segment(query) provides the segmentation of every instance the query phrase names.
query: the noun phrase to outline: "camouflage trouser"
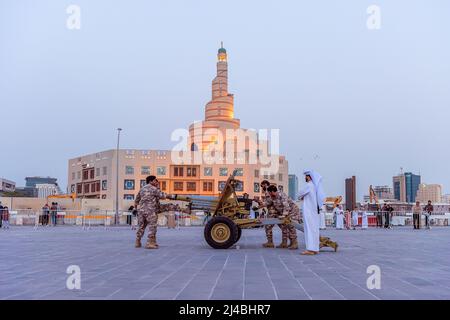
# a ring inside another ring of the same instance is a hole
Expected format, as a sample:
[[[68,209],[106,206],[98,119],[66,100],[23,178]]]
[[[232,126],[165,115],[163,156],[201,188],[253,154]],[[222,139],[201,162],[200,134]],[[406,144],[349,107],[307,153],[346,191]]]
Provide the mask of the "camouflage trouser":
[[[151,212],[139,211],[138,214],[138,229],[136,235],[137,239],[139,240],[143,237],[145,230],[145,229],[148,225],[148,237],[149,241],[152,238],[156,238],[157,226],[157,220],[158,218],[157,213]]]
[[[291,241],[296,240],[297,240],[297,235],[296,228],[292,225],[283,225],[283,228],[287,229],[286,230],[287,236]],[[300,220],[300,213],[298,209],[295,210],[289,214],[290,219],[294,222],[299,222]]]
[[[273,240],[273,229],[274,225],[265,225],[265,230],[266,236],[268,241],[272,242]],[[280,224],[278,225],[282,232],[282,241],[287,241],[289,233],[288,229],[283,225]],[[266,216],[269,218],[277,218],[280,216],[277,214],[272,214],[270,213]]]

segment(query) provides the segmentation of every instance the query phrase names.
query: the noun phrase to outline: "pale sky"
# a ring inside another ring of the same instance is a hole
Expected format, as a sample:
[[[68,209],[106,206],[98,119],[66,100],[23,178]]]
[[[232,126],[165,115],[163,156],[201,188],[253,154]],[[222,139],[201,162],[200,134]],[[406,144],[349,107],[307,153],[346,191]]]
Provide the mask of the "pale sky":
[[[205,103],[211,98],[210,85],[215,73],[216,52],[222,40],[229,56],[229,91],[235,94],[235,114],[244,128],[280,128],[281,150],[288,158],[290,172],[300,175],[304,168],[314,168],[324,176],[325,189],[328,195],[343,195],[345,177],[356,175],[358,179],[358,199],[362,199],[369,185],[392,185],[392,176],[401,170],[422,174],[422,182],[443,184],[445,193],[450,193],[450,171],[448,165],[450,157],[450,2],[433,0],[271,1],[222,1],[166,0],[162,1],[88,0],[1,0],[0,5],[0,103],[2,124],[0,150],[0,176],[14,181],[23,187],[25,175],[57,176],[62,188],[67,186],[67,159],[115,147],[117,127],[123,127],[122,148],[171,149],[175,144],[169,140],[171,132],[203,118]],[[66,8],[73,3],[81,8],[81,30],[68,30]],[[366,11],[371,4],[381,8],[381,30],[369,30],[366,23],[369,16]]]

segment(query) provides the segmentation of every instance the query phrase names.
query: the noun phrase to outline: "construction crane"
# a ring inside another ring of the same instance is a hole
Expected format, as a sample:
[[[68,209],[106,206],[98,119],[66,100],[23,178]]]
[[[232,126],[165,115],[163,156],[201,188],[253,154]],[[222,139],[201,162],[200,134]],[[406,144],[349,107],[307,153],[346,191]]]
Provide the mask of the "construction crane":
[[[72,194],[56,194],[47,196],[47,203],[49,199],[64,199],[71,198],[73,203],[76,197],[76,194],[74,193],[70,193]]]

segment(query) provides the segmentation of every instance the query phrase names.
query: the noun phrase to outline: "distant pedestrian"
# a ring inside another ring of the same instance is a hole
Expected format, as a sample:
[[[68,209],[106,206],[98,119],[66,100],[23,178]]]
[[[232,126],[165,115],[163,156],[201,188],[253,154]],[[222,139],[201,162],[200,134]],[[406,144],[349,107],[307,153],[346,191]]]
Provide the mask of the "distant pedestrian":
[[[418,202],[417,200],[415,206],[413,206],[413,225],[414,229],[420,229],[420,222],[422,211],[419,200]]]
[[[46,203],[42,209],[42,211],[41,222],[43,226],[46,225],[48,225],[49,217],[49,205]]]
[[[430,224],[431,215],[432,215],[434,209],[432,204],[430,200],[428,200],[428,204],[426,205],[424,209],[425,211],[425,226],[427,229],[431,229]]]
[[[335,208],[336,224],[336,229],[342,230],[344,227],[344,213],[341,206],[339,204],[339,206]]]
[[[377,205],[376,214],[376,226],[380,228],[382,228],[382,212],[379,206],[380,205]]]
[[[9,229],[9,210],[7,206],[4,206],[1,211],[2,212],[1,217],[2,223],[2,227],[6,229]]]
[[[0,200],[0,216],[3,212],[3,210],[4,206],[3,208],[2,204]],[[2,222],[0,218],[0,229],[2,226]]]
[[[393,210],[393,209],[389,204],[385,204],[385,205],[383,208],[383,212],[385,219],[385,221],[384,228],[389,229],[391,228],[391,214]]]
[[[359,213],[356,207],[355,207],[353,211],[352,212],[352,229],[355,230],[357,229],[355,228],[359,225],[358,221]]]
[[[57,204],[56,202],[52,202],[52,204],[50,208],[50,214],[53,226],[56,226],[57,220]]]
[[[127,224],[131,226],[132,224],[132,219],[134,208],[133,204],[132,207],[131,205],[128,209],[127,222]]]
[[[362,217],[362,221],[361,226],[363,230],[368,228],[368,217],[367,212],[363,206],[362,206],[360,210],[361,216]]]
[[[345,221],[346,229],[350,230],[351,228],[351,214],[350,210],[347,209],[345,212],[345,216],[344,217]]]

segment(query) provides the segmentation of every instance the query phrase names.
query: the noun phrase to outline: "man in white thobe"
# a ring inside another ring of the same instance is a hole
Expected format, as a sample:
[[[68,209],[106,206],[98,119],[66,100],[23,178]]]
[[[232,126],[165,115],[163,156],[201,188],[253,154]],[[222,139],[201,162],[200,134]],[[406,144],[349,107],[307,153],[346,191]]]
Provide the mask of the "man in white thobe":
[[[336,215],[336,229],[343,229],[344,227],[344,213],[341,206],[339,206],[334,209],[336,211],[334,211]]]
[[[325,222],[326,214],[326,207],[324,204],[321,208],[320,213],[320,230],[326,230],[326,220]]]
[[[362,208],[361,206],[360,214],[361,212],[362,220],[362,229],[367,229],[368,227],[368,216],[366,211],[363,206]]]
[[[355,230],[356,230],[356,226],[358,226],[358,220],[359,212],[356,207],[355,207],[353,211],[352,212],[352,229]]]
[[[299,194],[299,200],[303,200],[302,207],[304,227],[304,230],[306,249],[301,255],[314,255],[319,252],[320,240],[319,229],[320,231],[320,214],[319,209],[323,204],[325,197],[322,189],[321,182],[322,177],[318,173],[311,170],[304,171],[306,184]]]

